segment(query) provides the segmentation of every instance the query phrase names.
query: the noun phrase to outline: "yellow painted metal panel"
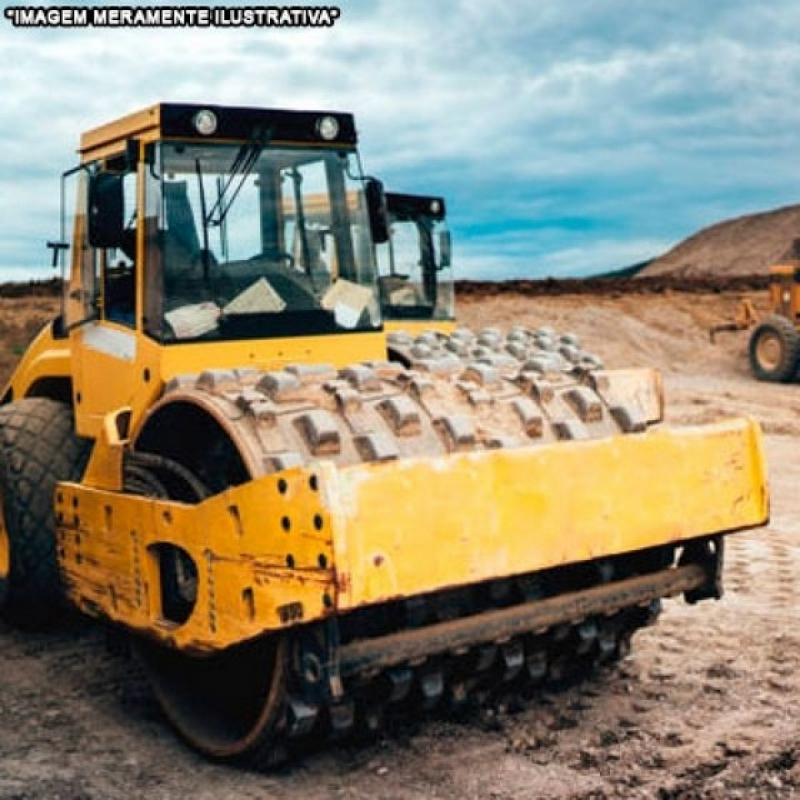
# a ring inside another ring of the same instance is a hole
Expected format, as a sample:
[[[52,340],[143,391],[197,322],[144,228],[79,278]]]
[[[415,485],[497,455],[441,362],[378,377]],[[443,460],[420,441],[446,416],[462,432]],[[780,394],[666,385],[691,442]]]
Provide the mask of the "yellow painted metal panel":
[[[81,393],[81,401],[76,408],[76,427],[81,436],[94,439],[99,437],[105,415],[112,410],[128,405],[132,410],[132,431],[136,430],[144,415],[160,394],[165,383],[175,376],[200,373],[211,367],[215,369],[250,368],[265,370],[280,369],[289,364],[306,363],[328,364],[339,367],[365,360],[382,360],[386,358],[385,336],[382,331],[320,336],[305,336],[268,339],[189,343],[172,346],[162,346],[141,333],[112,323],[100,322],[80,327],[71,334],[74,340],[73,349],[78,355],[74,365],[75,394]],[[18,370],[14,377],[15,384],[23,379]],[[106,378],[110,375],[116,376],[112,382]]]
[[[280,369],[289,364],[306,363],[324,363],[341,367],[364,360],[380,360],[386,358],[385,336],[381,331],[315,336],[285,337],[281,338],[222,342],[208,342],[175,346],[165,346],[161,351],[161,373],[165,381],[176,375],[202,371],[212,365],[218,369],[241,367],[249,367],[267,370]]]
[[[105,616],[189,650],[202,651],[225,646],[308,619],[317,619],[333,607],[334,583],[330,520],[308,471],[296,469],[230,489],[195,506],[89,488],[78,484],[60,484],[56,492],[56,522],[60,562],[69,598],[87,612]],[[158,547],[177,545],[189,555],[197,568],[197,601],[191,616],[182,626],[164,616],[162,607]]]
[[[394,332],[406,332],[414,336],[419,335],[427,331],[434,331],[445,334],[450,334],[458,327],[458,323],[454,320],[414,320],[410,319],[394,320],[384,319],[384,328],[387,333]]]
[[[132,411],[132,427],[138,425],[146,411],[161,393],[163,388],[160,372],[160,359],[162,351],[156,343],[132,329],[111,322],[91,322],[71,330],[70,339],[73,354],[73,385],[75,401],[76,431],[83,437],[94,439],[100,437],[106,415],[111,411],[128,406]],[[86,478],[92,483],[95,469],[90,462]]]
[[[80,607],[173,642],[177,647],[200,650],[223,647],[273,630],[390,599],[598,558],[759,525],[769,516],[765,469],[757,423],[746,419],[697,428],[680,429],[503,451],[487,451],[338,468],[327,460],[253,480],[194,506],[60,483],[55,500],[60,559],[69,596]],[[198,569],[197,607],[183,625],[162,618],[156,546],[176,544],[188,552]]]
[[[403,595],[412,595],[459,584],[496,578],[765,523],[768,513],[765,468],[757,424],[747,419],[715,425],[508,451],[459,454],[451,457],[402,461],[389,465],[352,467],[338,471],[322,466],[336,530],[334,549],[339,585],[338,608],[347,609]]]
[[[57,340],[53,338],[51,325],[48,323],[29,346],[3,391],[4,396],[11,389],[14,399],[25,397],[37,381],[53,378],[71,378],[71,352],[67,340]]]
[[[118,151],[125,140],[134,137],[140,137],[144,134],[149,133],[153,139],[157,134],[160,126],[160,105],[156,104],[85,132],[81,135],[80,151],[83,156],[83,161],[89,161]]]

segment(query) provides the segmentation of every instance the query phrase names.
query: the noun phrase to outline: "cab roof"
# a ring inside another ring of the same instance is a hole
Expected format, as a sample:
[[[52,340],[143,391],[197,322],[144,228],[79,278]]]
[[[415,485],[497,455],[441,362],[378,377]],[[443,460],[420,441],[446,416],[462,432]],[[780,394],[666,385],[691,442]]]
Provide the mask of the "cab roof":
[[[119,153],[127,140],[135,138],[147,142],[169,139],[208,141],[249,141],[254,140],[288,144],[327,146],[341,145],[349,149],[355,146],[357,139],[353,114],[330,111],[297,111],[293,110],[192,104],[158,103],[88,131],[81,136],[80,153],[83,162]],[[323,130],[329,134],[333,126],[321,124],[326,118],[335,120],[336,135],[332,137],[323,135]],[[213,130],[198,124],[198,119],[209,120],[208,111],[213,115]]]

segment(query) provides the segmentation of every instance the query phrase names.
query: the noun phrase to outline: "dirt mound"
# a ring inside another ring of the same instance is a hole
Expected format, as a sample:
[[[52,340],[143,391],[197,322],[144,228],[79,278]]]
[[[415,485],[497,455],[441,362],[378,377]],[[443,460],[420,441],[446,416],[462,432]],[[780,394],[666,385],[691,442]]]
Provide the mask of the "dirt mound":
[[[639,275],[643,277],[663,275],[687,276],[720,275],[747,275],[764,271],[772,264],[798,257],[797,247],[800,240],[800,205],[794,205],[767,212],[743,216],[707,227],[689,237],[645,268]]]

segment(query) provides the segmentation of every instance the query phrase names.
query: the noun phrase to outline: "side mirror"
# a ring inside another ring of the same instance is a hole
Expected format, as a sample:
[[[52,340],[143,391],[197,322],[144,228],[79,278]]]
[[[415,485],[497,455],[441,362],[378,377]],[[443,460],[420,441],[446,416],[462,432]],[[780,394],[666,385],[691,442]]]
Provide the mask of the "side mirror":
[[[90,179],[88,191],[88,237],[90,246],[101,248],[118,248],[123,244],[124,220],[123,174],[103,172],[93,175]]]
[[[440,255],[439,264],[439,268],[442,269],[450,267],[452,263],[452,247],[450,231],[448,230],[443,230],[439,232],[439,251]]]
[[[389,240],[389,228],[386,198],[383,185],[381,181],[371,178],[366,181],[365,190],[372,239],[375,244],[383,244]]]

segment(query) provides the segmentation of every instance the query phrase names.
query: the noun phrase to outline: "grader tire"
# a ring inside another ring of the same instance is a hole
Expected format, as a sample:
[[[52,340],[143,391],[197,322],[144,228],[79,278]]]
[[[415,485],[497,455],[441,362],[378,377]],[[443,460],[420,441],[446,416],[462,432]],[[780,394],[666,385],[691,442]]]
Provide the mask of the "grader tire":
[[[54,492],[57,481],[81,479],[91,444],[75,435],[71,409],[64,404],[45,398],[26,398],[0,408],[0,483],[3,523],[0,533],[0,614],[5,621],[20,627],[31,629],[46,627],[59,609],[62,599],[62,589],[56,554],[54,522]]]
[[[789,382],[795,377],[800,357],[800,335],[791,321],[781,316],[773,315],[768,317],[756,327],[751,336],[749,346],[749,358],[752,371],[756,378],[763,381],[778,382]]]

